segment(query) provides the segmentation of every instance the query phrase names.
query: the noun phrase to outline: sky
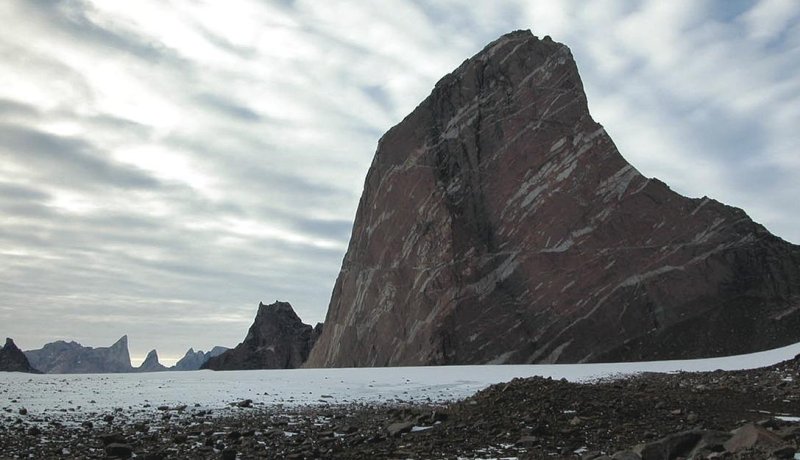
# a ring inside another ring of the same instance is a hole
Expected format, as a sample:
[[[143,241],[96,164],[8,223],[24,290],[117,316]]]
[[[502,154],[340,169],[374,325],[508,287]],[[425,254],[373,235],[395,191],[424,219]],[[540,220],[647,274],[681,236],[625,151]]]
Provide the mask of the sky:
[[[12,337],[23,350],[60,339],[75,340],[87,346],[108,346],[126,333],[135,363],[155,347],[163,363],[172,363],[189,348],[208,350],[215,345],[234,346],[243,339],[260,302],[289,301],[306,324],[322,321],[345,252],[364,179],[380,136],[427,97],[436,81],[504,33],[521,28],[569,45],[576,59],[594,119],[604,125],[625,158],[647,177],[657,177],[685,196],[707,196],[742,209],[781,238],[800,245],[800,3],[794,0],[728,1],[540,1],[472,2],[465,0],[305,1],[207,0],[5,0],[0,3],[0,239],[0,334]]]

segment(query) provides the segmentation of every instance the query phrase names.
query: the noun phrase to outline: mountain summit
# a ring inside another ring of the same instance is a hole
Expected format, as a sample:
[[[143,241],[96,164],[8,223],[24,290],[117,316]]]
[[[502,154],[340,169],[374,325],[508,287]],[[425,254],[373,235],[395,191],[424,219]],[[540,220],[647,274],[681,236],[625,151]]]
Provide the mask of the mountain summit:
[[[136,372],[154,372],[165,371],[169,369],[162,365],[159,361],[157,350],[153,349],[147,355],[145,359],[138,368],[134,368]]]
[[[11,338],[7,338],[4,346],[0,347],[0,371],[2,371],[36,373],[41,373],[32,367],[23,352],[19,349]]]
[[[770,234],[742,211],[707,198],[689,199],[672,191],[662,182],[644,177],[621,156],[605,129],[591,118],[575,61],[566,45],[519,30],[497,39],[440,81],[420,106],[382,137],[365,182],[348,249],[331,298],[324,329],[308,359],[307,366],[375,366],[494,363],[554,363],[702,357],[755,351],[800,341],[800,248]]]
[[[303,323],[288,302],[277,301],[267,306],[260,302],[256,316],[244,340],[234,348],[212,357],[202,364],[201,369],[222,370],[265,369],[290,369],[300,367],[307,359],[309,352],[322,329],[321,323],[314,327]]]
[[[68,342],[61,340],[47,344],[40,349],[25,351],[25,354],[33,367],[45,373],[121,373],[133,371],[130,360],[127,335],[124,335],[109,347],[85,347],[74,341]]]

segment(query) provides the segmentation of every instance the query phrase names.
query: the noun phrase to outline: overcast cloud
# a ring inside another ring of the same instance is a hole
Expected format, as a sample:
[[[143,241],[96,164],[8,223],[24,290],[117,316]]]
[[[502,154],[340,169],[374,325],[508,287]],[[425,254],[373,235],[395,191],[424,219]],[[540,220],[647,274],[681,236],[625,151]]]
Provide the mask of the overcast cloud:
[[[420,1],[174,1],[5,0],[0,5],[0,330],[26,350],[56,339],[73,339],[90,346],[107,346],[126,333],[135,359],[154,347],[169,362],[190,347],[233,346],[243,338],[260,301],[288,300],[306,322],[322,321],[347,243],[364,178],[379,137],[427,96],[437,80],[504,32],[523,28],[569,45],[577,59],[594,118],[605,126],[625,157],[645,175],[658,178],[693,198],[705,195],[741,208],[782,238],[800,244],[800,2],[789,0],[735,1],[522,1],[518,2]]]

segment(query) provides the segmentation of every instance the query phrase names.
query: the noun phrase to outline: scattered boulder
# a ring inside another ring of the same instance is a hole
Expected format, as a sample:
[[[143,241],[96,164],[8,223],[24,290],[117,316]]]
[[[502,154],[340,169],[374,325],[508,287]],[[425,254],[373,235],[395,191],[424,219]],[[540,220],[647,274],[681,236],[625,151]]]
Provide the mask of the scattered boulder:
[[[786,442],[777,435],[754,423],[749,423],[731,432],[732,436],[724,444],[725,450],[732,452],[736,452],[748,449],[757,449],[766,452],[776,449],[784,445]]]
[[[400,436],[401,434],[410,432],[414,426],[414,422],[397,422],[390,425],[385,429],[390,436],[395,437]]]
[[[252,406],[253,401],[250,399],[246,399],[236,403],[236,406],[240,408],[251,408]]]
[[[532,447],[538,445],[541,441],[539,437],[533,436],[522,436],[516,441],[515,445],[523,447]]]
[[[797,450],[794,446],[786,445],[776,449],[771,452],[771,456],[780,459],[794,459],[796,454]]]
[[[119,432],[110,433],[102,434],[97,437],[105,447],[112,444],[123,444],[127,443],[127,440],[123,434]]]
[[[643,460],[668,460],[680,457],[690,457],[703,451],[718,451],[722,450],[722,443],[730,437],[729,433],[713,431],[694,430],[690,430],[672,434],[653,442],[637,446],[633,451],[639,454]]]
[[[627,450],[623,451],[619,451],[614,454],[611,458],[613,460],[642,460],[642,457],[634,451]]]

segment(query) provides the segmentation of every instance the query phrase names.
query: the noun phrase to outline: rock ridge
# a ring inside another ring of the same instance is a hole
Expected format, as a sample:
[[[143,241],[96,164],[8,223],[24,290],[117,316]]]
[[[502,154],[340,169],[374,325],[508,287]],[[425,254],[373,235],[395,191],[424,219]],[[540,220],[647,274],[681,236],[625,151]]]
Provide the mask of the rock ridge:
[[[11,338],[6,338],[4,346],[0,348],[0,371],[12,372],[41,373],[40,371],[31,366],[31,365],[23,352],[19,349]]]
[[[244,340],[234,348],[209,359],[201,366],[202,369],[221,370],[266,369],[288,369],[300,367],[306,360],[314,342],[322,330],[322,324],[313,327],[302,322],[288,302],[277,301],[267,306],[260,302],[257,314]]]
[[[186,353],[170,370],[177,370],[181,371],[198,370],[206,361],[212,357],[217,356],[228,350],[228,348],[219,346],[215,346],[208,352],[204,352],[201,350],[195,351],[191,347]]]
[[[145,359],[138,368],[134,369],[138,372],[156,372],[165,371],[169,369],[160,363],[158,357],[157,350],[153,349],[147,355]]]
[[[24,351],[26,356],[34,367],[45,373],[121,373],[134,371],[130,361],[127,335],[124,335],[109,347],[85,347],[74,341],[68,342],[61,340],[47,344],[40,349]]]
[[[800,340],[800,248],[772,235],[740,210],[707,198],[693,199],[680,196],[658,179],[646,178],[624,159],[603,127],[591,118],[578,70],[569,48],[546,37],[540,40],[528,31],[517,31],[497,39],[438,82],[428,98],[380,139],[360,200],[349,246],[332,293],[323,331],[306,364],[311,367],[332,367],[501,363],[542,363],[691,358],[743,353],[782,346]]]

